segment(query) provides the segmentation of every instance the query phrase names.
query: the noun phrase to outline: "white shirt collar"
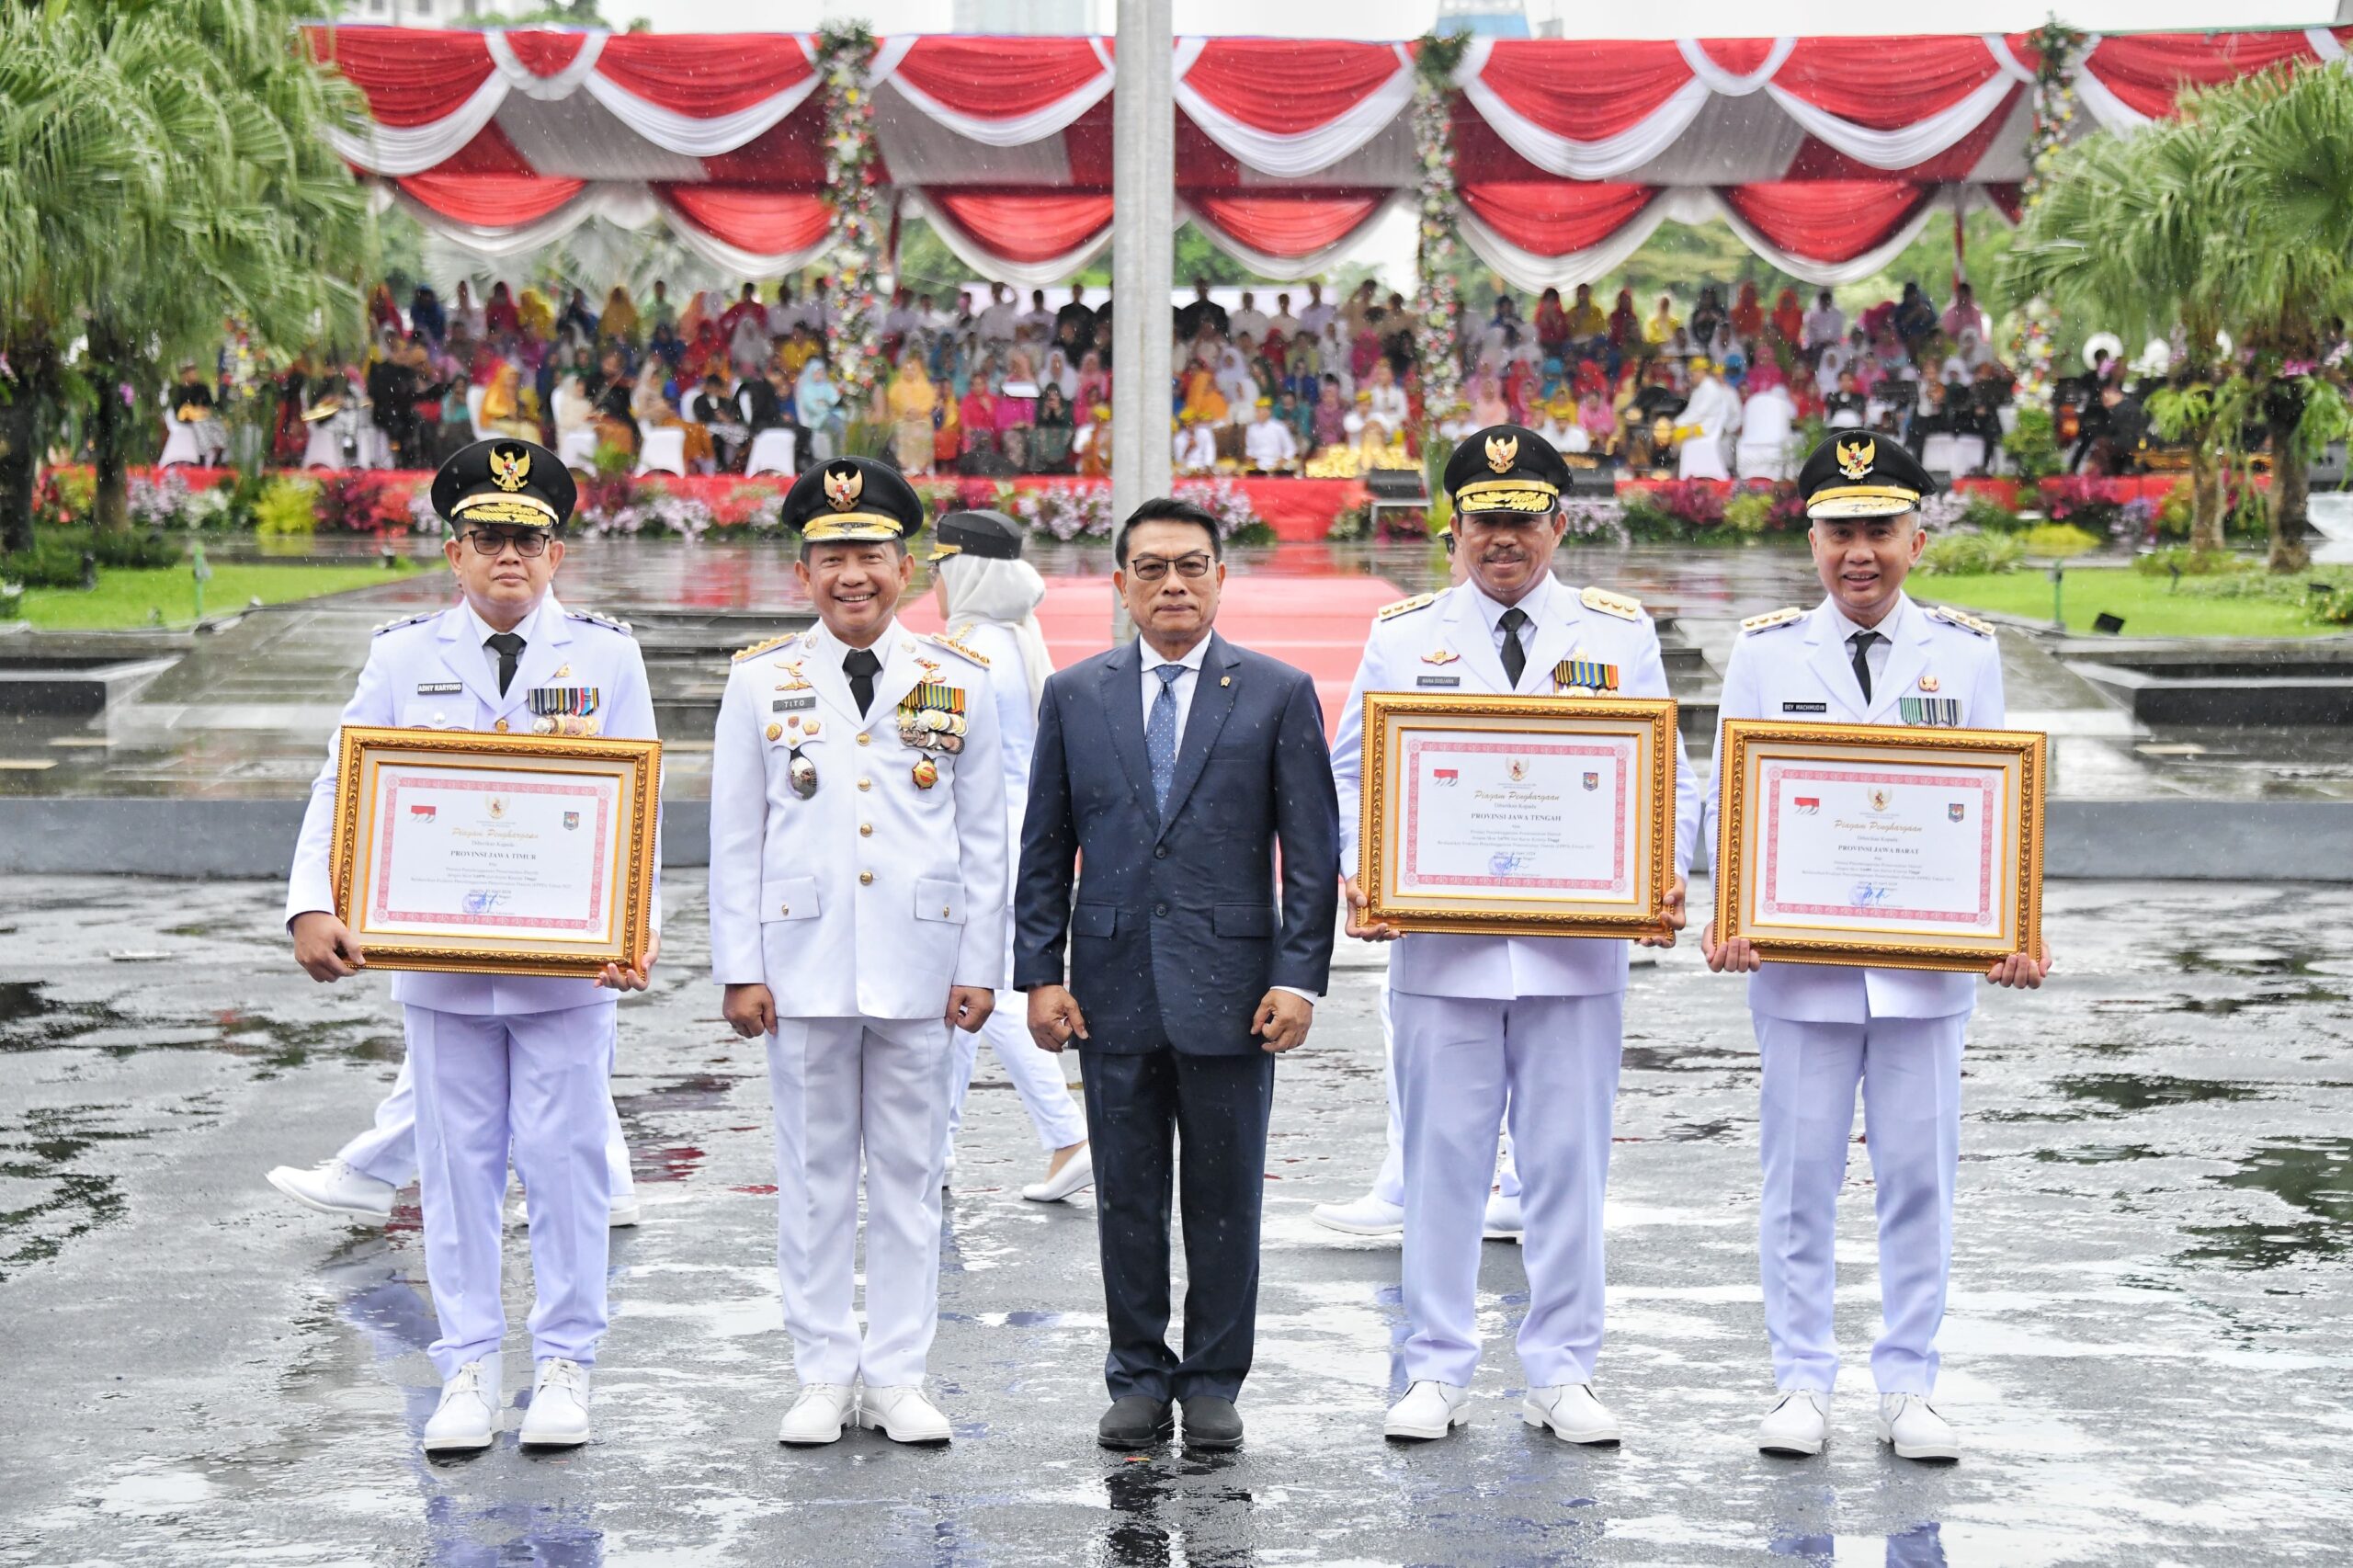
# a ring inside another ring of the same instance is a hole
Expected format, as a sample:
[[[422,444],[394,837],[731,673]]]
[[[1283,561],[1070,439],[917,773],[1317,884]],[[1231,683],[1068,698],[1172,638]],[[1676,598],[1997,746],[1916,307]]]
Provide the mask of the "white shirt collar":
[[[819,619],[813,628],[816,637],[815,651],[837,669],[851,647],[834,635],[823,620]],[[891,646],[899,631],[894,615],[869,648],[884,666],[889,664]]]
[[[1847,646],[1852,637],[1864,631],[1875,631],[1890,644],[1899,640],[1905,620],[1913,608],[1907,595],[1899,590],[1896,603],[1876,627],[1865,628],[1846,617],[1834,597],[1825,599],[1835,640]]]
[[[525,638],[527,643],[533,640],[541,619],[553,598],[552,594],[543,595],[540,604],[512,630]],[[460,600],[472,630],[473,640],[478,646],[486,645],[489,638],[499,631],[481,617],[470,600]]]
[[[1487,596],[1472,578],[1466,578],[1464,585],[1492,636],[1499,631],[1501,619],[1509,608]],[[1518,602],[1518,607],[1527,613],[1530,625],[1540,620],[1555,583],[1549,572]]]
[[[1203,666],[1211,636],[1206,634],[1176,662],[1189,672],[1198,673]],[[1159,665],[1169,662],[1139,635],[1136,643],[1143,670],[1148,674]]]

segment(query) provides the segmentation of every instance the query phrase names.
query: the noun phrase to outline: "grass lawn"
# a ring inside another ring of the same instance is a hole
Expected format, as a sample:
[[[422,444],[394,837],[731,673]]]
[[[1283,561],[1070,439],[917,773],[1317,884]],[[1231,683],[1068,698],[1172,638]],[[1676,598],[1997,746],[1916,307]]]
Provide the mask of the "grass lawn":
[[[2125,569],[2095,568],[2068,571],[2063,583],[2066,626],[2069,632],[2090,633],[2094,618],[2104,611],[2124,619],[2123,636],[2289,637],[2342,633],[2347,630],[2314,619],[2300,601],[2306,574],[2279,586],[2297,596],[2276,597],[2245,594],[2225,597],[2199,592],[2197,580],[2187,578],[2177,591],[2167,578]],[[1916,600],[2051,620],[2054,589],[2045,570],[2028,569],[2007,574],[1915,574],[1905,586]]]
[[[158,608],[166,625],[187,625],[196,619],[195,585],[190,566],[186,562],[168,568],[101,568],[96,589],[28,588],[22,598],[24,618],[37,628],[58,630],[110,630],[147,626]],[[205,609],[209,616],[233,612],[256,598],[265,603],[282,603],[377,584],[415,572],[414,564],[403,559],[390,571],[381,563],[216,563],[211,580],[205,585]]]

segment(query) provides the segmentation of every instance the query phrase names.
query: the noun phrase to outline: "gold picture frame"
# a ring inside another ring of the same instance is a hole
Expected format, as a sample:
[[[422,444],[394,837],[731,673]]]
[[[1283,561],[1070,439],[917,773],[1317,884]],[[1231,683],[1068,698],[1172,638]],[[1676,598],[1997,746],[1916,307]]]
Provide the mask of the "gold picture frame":
[[[1406,931],[1560,937],[1631,937],[1658,933],[1675,870],[1675,774],[1681,750],[1673,699],[1373,692],[1365,697],[1359,843],[1366,919]],[[1519,861],[1560,853],[1544,843],[1538,813],[1551,810],[1556,825],[1591,824],[1574,810],[1583,792],[1606,808],[1611,830],[1608,873],[1593,877],[1522,875]],[[1462,795],[1438,793],[1461,787],[1463,767],[1442,768],[1442,760],[1509,769],[1541,757],[1543,774],[1563,783],[1558,807],[1531,802],[1524,840],[1514,846],[1516,805],[1478,823],[1480,803],[1518,793],[1523,773],[1508,771],[1509,786],[1474,777]],[[1472,823],[1455,842],[1436,841],[1466,813]],[[1461,871],[1461,860],[1491,850],[1489,863]],[[1441,859],[1452,869],[1422,869],[1426,849],[1435,868]],[[1421,806],[1427,787],[1432,810],[1426,820]]]
[[[609,963],[639,968],[649,941],[658,835],[661,744],[658,741],[347,726],[341,732],[331,858],[336,914],[361,944],[369,968],[593,979]]]
[[[1718,940],[1745,937],[1766,960],[1944,971],[1984,971],[2007,953],[2041,951],[2040,915],[2048,741],[2040,732],[1878,726],[1733,719],[1722,725],[1715,913]],[[1956,880],[1933,869],[1957,855],[1975,855],[1978,869]],[[1780,847],[1787,837],[1795,865],[1783,883]],[[1890,881],[1873,881],[1874,867],[1892,867]],[[1834,890],[1826,902],[1811,898],[1824,886]]]

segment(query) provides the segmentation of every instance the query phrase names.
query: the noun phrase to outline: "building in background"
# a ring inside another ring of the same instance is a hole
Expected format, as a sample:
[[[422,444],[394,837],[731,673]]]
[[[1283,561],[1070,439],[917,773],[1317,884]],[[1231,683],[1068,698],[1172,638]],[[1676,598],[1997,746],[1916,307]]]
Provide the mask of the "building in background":
[[[1524,6],[1508,0],[1438,0],[1435,31],[1440,34],[1461,34],[1506,39],[1524,39],[1532,35]]]

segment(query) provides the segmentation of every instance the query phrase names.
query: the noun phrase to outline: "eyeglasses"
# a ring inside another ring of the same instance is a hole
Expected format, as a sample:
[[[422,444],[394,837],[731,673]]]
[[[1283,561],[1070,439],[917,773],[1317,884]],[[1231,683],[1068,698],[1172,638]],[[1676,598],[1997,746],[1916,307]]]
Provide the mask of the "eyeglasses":
[[[475,553],[487,558],[496,558],[510,546],[524,559],[537,558],[544,553],[551,537],[544,531],[514,531],[476,528],[460,536],[469,541]]]
[[[1181,577],[1197,580],[1207,575],[1214,563],[1212,556],[1206,552],[1193,552],[1172,561],[1148,556],[1136,557],[1130,562],[1127,569],[1137,580],[1146,583],[1155,583],[1163,580],[1173,566]]]

